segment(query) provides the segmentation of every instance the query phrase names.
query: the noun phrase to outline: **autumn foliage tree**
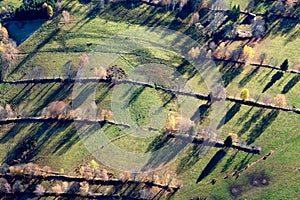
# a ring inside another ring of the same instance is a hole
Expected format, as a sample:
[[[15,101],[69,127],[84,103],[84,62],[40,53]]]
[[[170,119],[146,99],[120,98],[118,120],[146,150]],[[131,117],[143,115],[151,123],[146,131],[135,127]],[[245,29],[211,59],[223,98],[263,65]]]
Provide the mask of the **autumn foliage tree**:
[[[273,101],[275,105],[276,106],[281,107],[285,107],[287,106],[287,102],[286,97],[284,94],[278,94],[274,97],[274,101]]]
[[[192,47],[188,53],[189,56],[194,59],[199,57],[200,53],[200,51],[199,47],[194,48],[196,47]]]
[[[243,48],[242,56],[244,60],[252,59],[254,58],[254,54],[255,52],[252,47],[251,47],[247,45],[246,44]]]
[[[70,15],[68,11],[64,10],[62,12],[62,19],[61,17],[60,22],[66,24],[70,23]]]
[[[12,40],[9,37],[9,36],[8,32],[6,28],[2,26],[1,22],[0,25],[0,67],[0,80],[2,80],[3,79],[5,74],[11,65],[13,64],[17,57],[18,51],[16,47],[16,43]]]
[[[245,100],[249,99],[250,95],[249,90],[245,88],[245,89],[242,90],[240,94],[240,98],[243,100]]]
[[[199,20],[200,17],[198,12],[194,12],[191,16],[190,23],[188,24],[192,25],[200,21]]]

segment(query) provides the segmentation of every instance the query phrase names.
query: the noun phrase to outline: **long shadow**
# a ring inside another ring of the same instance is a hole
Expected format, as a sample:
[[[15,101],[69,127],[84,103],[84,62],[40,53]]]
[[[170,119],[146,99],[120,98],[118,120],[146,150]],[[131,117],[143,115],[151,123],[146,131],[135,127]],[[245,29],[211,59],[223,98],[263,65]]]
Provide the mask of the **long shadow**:
[[[236,123],[237,126],[238,124],[238,126],[242,123],[247,119],[251,112],[254,108],[255,107],[251,107],[244,115],[239,118],[238,119]]]
[[[171,141],[171,140],[164,131],[163,133],[158,136],[155,138],[154,139],[148,146],[146,150],[146,152],[152,152],[156,151],[166,145],[170,143]]]
[[[26,87],[21,90],[18,94],[18,95],[11,99],[9,103],[11,104],[18,105],[27,98],[30,94],[30,92],[34,86],[34,84],[27,84]]]
[[[243,158],[244,159],[239,162],[241,163],[239,163],[236,165],[235,165],[234,169],[236,170],[240,170],[244,168],[250,161],[254,155],[255,154],[249,154],[249,153]]]
[[[224,149],[222,149],[218,151],[209,162],[203,170],[198,178],[196,182],[197,183],[201,181],[211,173],[216,167],[220,161],[224,158],[227,153]]]
[[[16,161],[22,163],[26,163],[30,161],[43,149],[51,137],[56,133],[57,133],[57,129],[62,125],[57,123],[54,124],[49,122],[50,123],[35,124],[31,124],[31,127],[26,136],[21,138],[15,147],[10,150],[7,154],[4,160],[6,163],[10,164],[14,164]],[[19,133],[23,130],[19,130],[19,132],[17,133]]]
[[[293,77],[284,87],[281,93],[284,94],[288,93],[300,80],[300,75],[297,75]]]
[[[246,139],[247,145],[248,145],[252,144],[269,126],[273,123],[279,114],[279,111],[277,110],[273,110],[270,112],[264,117],[261,120],[251,131],[251,132],[248,136],[247,141]]]
[[[219,129],[224,125],[230,121],[239,111],[241,107],[241,104],[239,103],[235,103],[226,114],[222,119],[219,124],[218,123],[217,129]]]
[[[76,133],[76,128],[73,124],[69,124],[63,128],[67,130],[67,133],[61,136],[58,143],[55,144],[55,146],[53,146],[53,154],[58,153],[56,154],[61,155],[67,151],[73,145],[77,143],[80,139],[78,135]]]
[[[3,144],[7,142],[11,139],[13,138],[23,130],[27,125],[22,123],[20,124],[16,124],[10,128],[11,129],[7,131],[0,139],[0,143]]]
[[[205,118],[207,118],[209,116],[210,110],[211,105],[208,103],[206,104],[202,104],[204,105],[199,106],[198,110],[195,112],[191,118],[191,120],[195,122],[196,124],[199,123],[201,124]]]
[[[243,79],[239,82],[239,86],[242,87],[243,87],[257,74],[259,70],[258,66],[257,68],[253,69],[247,74],[245,75]]]
[[[166,165],[168,163],[175,159],[178,154],[181,153],[184,148],[188,145],[190,141],[175,138],[171,139],[167,139],[168,142],[162,140],[162,142],[156,144],[154,141],[152,144],[153,148],[149,145],[153,150],[151,157],[147,162],[143,168],[144,169],[141,170],[146,171],[150,169],[156,169],[157,167],[161,167]],[[158,149],[159,147],[159,151],[153,151],[154,149]]]
[[[250,119],[246,122],[244,124],[241,130],[238,132],[238,136],[241,136],[242,135],[249,130],[252,124],[255,124],[264,113],[267,110],[261,109],[260,109],[254,113]]]
[[[189,78],[187,79],[190,79],[195,76],[198,72],[196,68],[195,70],[195,67],[190,64],[187,60],[183,59],[183,60],[180,65],[176,68],[176,72],[180,72],[178,73],[183,74],[187,73]]]
[[[225,172],[232,164],[238,153],[238,151],[235,152],[235,153],[230,156],[230,158],[228,158],[226,162],[221,171],[221,173]]]
[[[95,102],[98,106],[101,102],[103,102],[106,97],[110,94],[114,85],[110,83],[101,83],[101,84],[97,86],[96,95],[97,95],[95,101]]]
[[[282,78],[283,74],[283,72],[276,72],[278,73],[274,74],[269,82],[262,91],[264,93],[266,91],[279,80]]]
[[[141,95],[146,88],[145,86],[142,86],[136,89],[135,90],[131,96],[129,102],[128,101],[128,106],[137,101],[139,96]]]
[[[12,75],[13,74],[22,66],[36,54],[37,54],[40,49],[50,41],[53,37],[59,33],[60,29],[59,28],[54,30],[41,42],[41,43],[36,46],[34,50],[19,62],[18,64],[12,71],[9,75]]]
[[[43,99],[42,103],[35,108],[34,109],[32,112],[35,116],[36,115],[43,109],[48,106],[48,104],[54,101],[63,100],[70,96],[70,95],[72,92],[73,84],[69,84],[65,82],[61,84],[60,84],[58,88],[55,90],[54,90]]]
[[[77,88],[79,89],[77,91],[79,92],[76,97],[74,97],[72,101],[73,103],[73,108],[76,108],[82,105],[89,97],[90,96],[95,92],[95,85],[93,84],[82,85],[84,84],[80,85],[81,88]]]
[[[220,71],[222,74],[222,79],[225,87],[229,85],[233,80],[235,78],[239,75],[240,75],[243,70],[243,64],[239,64],[237,67],[236,64],[228,63],[230,62],[225,62],[221,67]]]
[[[188,151],[185,157],[181,159],[177,167],[176,172],[178,174],[184,172],[190,168],[199,161],[201,153],[202,153],[202,146],[197,144],[191,144],[193,145],[189,147],[187,151]]]

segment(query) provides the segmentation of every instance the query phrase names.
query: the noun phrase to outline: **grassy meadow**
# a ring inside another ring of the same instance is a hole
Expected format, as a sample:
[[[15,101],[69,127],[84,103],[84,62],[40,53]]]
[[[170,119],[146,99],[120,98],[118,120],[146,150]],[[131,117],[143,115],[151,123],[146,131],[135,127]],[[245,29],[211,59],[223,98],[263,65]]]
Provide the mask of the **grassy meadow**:
[[[162,64],[177,72],[192,91],[206,94],[210,91],[204,80],[216,69],[221,76],[228,96],[239,96],[242,88],[249,88],[250,98],[262,100],[267,93],[272,96],[285,93],[289,107],[300,108],[299,88],[299,74],[286,73],[268,89],[264,89],[277,71],[266,68],[258,68],[247,64],[239,65],[226,62],[215,62],[215,66],[202,65],[200,69],[201,73],[194,71],[192,66],[176,53],[159,49],[145,49],[126,53],[127,44],[126,40],[108,44],[104,42],[118,33],[138,28],[159,27],[167,28],[188,35],[202,46],[206,38],[189,26],[190,15],[183,16],[177,11],[167,11],[163,8],[141,3],[131,4],[126,2],[120,3],[109,3],[99,13],[76,0],[63,0],[62,7],[51,20],[46,21],[34,33],[18,46],[19,51],[18,60],[7,75],[6,81],[29,79],[34,67],[42,68],[44,77],[63,77],[63,65],[70,60],[75,66],[79,65],[79,57],[84,53],[91,55],[91,67],[118,65],[134,78],[134,70],[143,65],[153,63],[157,66]],[[237,134],[241,143],[262,147],[262,155],[252,155],[230,149],[217,165],[214,170],[198,183],[196,183],[197,178],[220,149],[212,148],[206,153],[198,146],[190,144],[165,169],[182,182],[182,188],[170,199],[188,199],[195,196],[204,197],[208,199],[298,199],[300,190],[299,153],[300,138],[299,131],[300,114],[240,105],[232,102],[225,102],[226,111],[219,116],[212,116],[209,110],[204,112],[205,117],[198,127],[205,129],[212,122],[219,124],[223,120],[218,138],[224,140],[230,132]],[[0,162],[13,163],[21,157],[26,140],[36,142],[34,150],[28,152],[21,162],[33,162],[43,165],[47,165],[58,171],[63,168],[65,172],[72,174],[75,168],[95,158],[85,145],[85,137],[97,137],[97,133],[86,130],[87,136],[78,135],[75,124],[59,122],[55,123],[14,123],[0,126]],[[136,87],[132,90],[132,84],[118,87],[105,83],[99,83],[95,90],[95,98],[98,108],[109,109],[119,95],[128,100],[128,104],[119,107],[118,113],[129,112],[120,118],[113,117],[120,120],[130,117],[132,124],[158,126],[163,124],[168,112],[180,110],[180,104],[170,94],[151,88]],[[69,102],[74,98],[81,102],[80,96],[73,96],[74,84],[58,83],[13,85],[6,83],[0,83],[0,98],[12,105],[23,116],[40,116],[44,108],[54,101],[62,101]],[[259,63],[259,54],[267,53],[264,63],[279,66],[285,59],[289,59],[290,69],[298,69],[300,65],[300,51],[299,22],[292,21],[290,26],[285,25],[290,21],[277,19],[266,37],[254,43],[255,56],[250,62]],[[147,138],[128,135],[114,142],[115,145],[129,152],[150,152],[164,144],[161,138],[163,131],[157,131]],[[107,124],[100,128],[110,140],[128,132],[115,125]],[[178,76],[162,70],[157,72],[157,81],[166,84]],[[155,35],[156,45],[169,46],[169,40],[174,39],[173,35]],[[206,101],[196,100],[188,96],[185,100],[197,105],[188,110],[188,114],[196,112],[199,107],[208,105]],[[224,179],[224,177],[253,162],[257,162],[242,173],[238,178],[232,177]],[[66,25],[59,23],[62,9],[70,12],[71,22]],[[9,4],[17,8],[21,1],[5,0],[0,2],[0,6]],[[248,1],[233,0],[233,4],[240,5],[242,9],[248,7]],[[252,180],[264,177],[269,181],[265,184],[255,185]],[[139,40],[141,46],[153,40],[152,35],[145,35],[143,40]],[[273,150],[272,154],[266,161],[259,158]],[[109,56],[117,54],[117,59],[105,61],[105,56]],[[78,85],[82,90],[93,91],[88,85]],[[114,173],[116,178],[119,171],[100,164]],[[239,41],[230,43],[229,47],[241,44]],[[263,11],[263,5],[258,5],[256,10]],[[154,114],[160,122],[151,121]],[[209,183],[213,179],[217,179],[215,184]],[[145,72],[155,74],[156,72],[146,70]],[[173,46],[183,47],[184,43]],[[14,35],[19,30],[12,30]],[[133,96],[126,97],[127,92]]]

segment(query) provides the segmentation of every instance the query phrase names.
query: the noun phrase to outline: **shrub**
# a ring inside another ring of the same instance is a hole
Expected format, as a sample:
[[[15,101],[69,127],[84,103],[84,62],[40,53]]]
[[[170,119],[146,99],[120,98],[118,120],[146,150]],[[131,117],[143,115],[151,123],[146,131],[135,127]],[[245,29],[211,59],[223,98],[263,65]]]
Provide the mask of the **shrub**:
[[[244,89],[241,91],[240,98],[243,100],[247,100],[250,96],[249,90],[248,89]]]
[[[62,19],[61,17],[60,22],[65,24],[70,23],[70,15],[68,11],[64,10],[62,12]]]
[[[286,98],[284,94],[277,94],[274,98],[274,104],[279,107],[286,107],[287,105],[287,103]]]

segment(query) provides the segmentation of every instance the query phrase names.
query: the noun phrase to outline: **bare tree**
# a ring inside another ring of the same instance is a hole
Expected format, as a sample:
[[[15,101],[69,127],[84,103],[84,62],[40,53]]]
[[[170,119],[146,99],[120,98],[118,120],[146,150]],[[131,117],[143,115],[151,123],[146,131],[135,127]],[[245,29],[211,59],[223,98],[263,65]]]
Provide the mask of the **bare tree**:
[[[41,196],[45,193],[45,189],[42,185],[38,184],[36,187],[35,191],[33,192],[39,196]]]
[[[267,56],[267,54],[266,53],[262,53],[261,55],[260,53],[259,60],[261,66],[264,62]]]
[[[62,19],[61,17],[60,22],[66,24],[70,23],[70,15],[68,11],[64,10],[62,12]]]
[[[272,103],[272,96],[270,94],[266,94],[263,98],[263,103],[267,104],[268,105]]]
[[[63,69],[62,69],[64,76],[65,76],[69,79],[72,79],[76,77],[77,71],[78,71],[74,65],[73,66],[72,60],[67,61],[63,66]]]
[[[82,54],[79,58],[79,67],[82,68],[83,68],[89,65],[90,63],[88,55],[84,53],[85,54]]]
[[[2,26],[1,22],[0,25],[0,41],[5,42],[7,41],[9,37],[8,32],[6,28]]]
[[[189,24],[192,25],[198,22],[200,17],[198,12],[194,12],[191,17]]]

